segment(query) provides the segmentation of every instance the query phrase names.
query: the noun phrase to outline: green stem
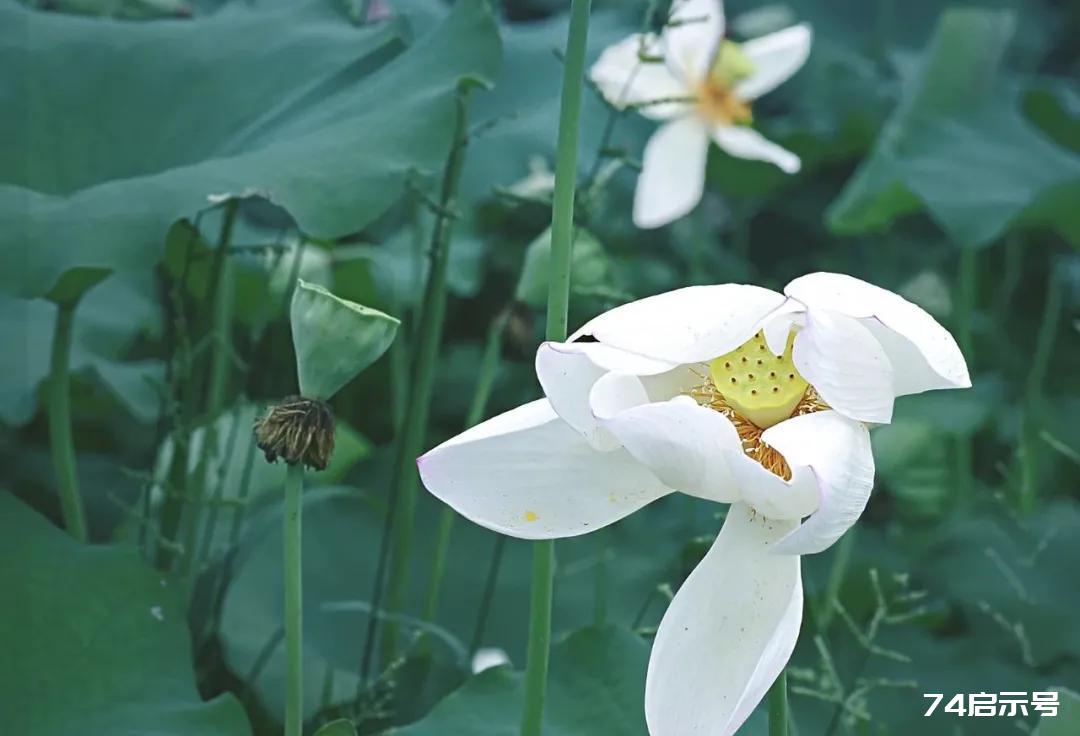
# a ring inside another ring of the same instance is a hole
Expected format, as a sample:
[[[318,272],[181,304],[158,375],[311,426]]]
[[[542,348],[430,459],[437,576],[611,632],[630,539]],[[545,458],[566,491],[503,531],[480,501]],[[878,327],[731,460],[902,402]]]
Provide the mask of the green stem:
[[[303,722],[302,629],[302,564],[301,560],[303,465],[295,464],[288,467],[285,485],[285,505],[283,517],[284,563],[283,571],[285,648],[287,661],[287,684],[285,718],[285,736],[302,736]]]
[[[199,459],[185,490],[191,497],[183,524],[183,583],[185,599],[190,599],[198,575],[200,558],[196,548],[211,466],[219,454],[217,427],[217,420],[224,403],[231,358],[230,332],[234,302],[229,252],[238,205],[238,200],[231,199],[224,205],[223,218],[214,260],[210,290],[212,350],[208,369],[209,381],[204,416],[206,421]]]
[[[1038,442],[1036,427],[1038,417],[1042,410],[1043,387],[1047,376],[1056,336],[1059,328],[1064,294],[1064,280],[1052,263],[1047,277],[1046,294],[1044,308],[1037,335],[1026,390],[1026,404],[1023,420],[1022,442],[1023,474],[1020,490],[1019,507],[1021,512],[1027,514],[1035,510],[1037,498],[1036,490],[1037,482],[1034,449]]]
[[[959,346],[969,366],[974,364],[974,349],[973,318],[977,296],[977,270],[976,249],[969,247],[961,247],[958,279],[956,315],[956,335]],[[954,465],[957,505],[963,509],[971,502],[973,482],[972,468],[973,440],[970,436],[957,437],[954,458]]]
[[[472,638],[470,642],[469,651],[470,658],[477,652],[481,645],[492,604],[499,573],[504,555],[505,545],[507,537],[497,533],[490,561]]]
[[[58,304],[56,324],[52,343],[48,409],[50,442],[64,524],[71,535],[80,542],[86,542],[88,536],[84,509],[78,486],[70,407],[70,380],[69,367],[76,302]]]
[[[567,333],[578,143],[583,76],[589,23],[590,0],[572,0],[564,65],[557,144],[547,309],[546,338],[552,341],[564,341]],[[534,542],[531,587],[531,604],[521,736],[541,736],[550,645],[555,553],[553,540]]]
[[[608,574],[607,557],[609,529],[601,529],[596,535],[598,549],[597,556],[597,564],[595,572],[594,591],[594,626],[604,626],[607,621],[608,597]]]
[[[818,633],[823,636],[827,631],[836,612],[835,603],[838,599],[850,561],[856,533],[856,529],[852,526],[841,538],[836,546],[832,564],[827,580],[823,605],[818,618]]]
[[[465,430],[478,424],[484,417],[497,372],[502,346],[504,329],[507,321],[508,312],[503,311],[493,320],[489,329],[481,362],[477,383],[465,424]],[[448,555],[451,536],[456,515],[451,507],[445,505],[441,512],[436,544],[423,613],[423,621],[433,621],[436,615],[441,587],[445,571],[445,563]]]
[[[446,298],[446,275],[453,221],[446,214],[454,209],[457,189],[464,162],[468,139],[468,117],[469,91],[465,89],[459,93],[454,141],[445,167],[440,196],[440,205],[432,235],[429,274],[421,308],[410,394],[402,433],[397,444],[391,489],[390,530],[390,572],[387,582],[387,611],[392,614],[403,611],[408,584],[417,496],[416,458],[422,450],[430,405],[435,371],[443,327]],[[392,662],[396,655],[401,621],[397,616],[387,618],[382,640],[383,662]],[[377,601],[373,601],[372,623],[378,620]]]
[[[769,736],[788,736],[788,702],[787,677],[786,670],[781,672],[769,691],[768,696],[769,728]]]

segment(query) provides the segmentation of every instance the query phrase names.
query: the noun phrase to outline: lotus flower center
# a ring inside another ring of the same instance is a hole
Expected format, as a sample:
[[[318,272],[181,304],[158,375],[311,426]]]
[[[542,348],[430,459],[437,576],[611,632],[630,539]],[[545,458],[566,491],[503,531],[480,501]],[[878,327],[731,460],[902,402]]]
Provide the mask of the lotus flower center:
[[[753,63],[742,50],[740,45],[731,41],[723,40],[709,75],[695,90],[699,114],[708,122],[718,125],[747,124],[752,121],[751,104],[738,96],[734,90],[735,85],[752,74],[754,69]]]
[[[795,333],[790,333],[783,354],[777,356],[769,348],[761,331],[736,349],[709,362],[709,373],[716,390],[733,410],[759,428],[765,429],[791,417],[807,392],[809,385],[796,368],[792,359],[792,352]]]

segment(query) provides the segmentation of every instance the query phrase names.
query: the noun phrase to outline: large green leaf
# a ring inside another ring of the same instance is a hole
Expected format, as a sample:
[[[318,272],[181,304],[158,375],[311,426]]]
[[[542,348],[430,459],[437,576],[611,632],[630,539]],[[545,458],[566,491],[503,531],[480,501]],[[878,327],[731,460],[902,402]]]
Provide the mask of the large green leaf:
[[[157,261],[168,225],[229,196],[260,195],[288,209],[303,232],[331,239],[362,228],[397,199],[410,171],[436,169],[449,147],[457,86],[464,77],[491,78],[499,65],[500,46],[493,19],[483,0],[459,2],[441,26],[373,74],[401,44],[396,23],[355,28],[330,11],[322,0],[260,8],[232,2],[210,16],[191,21],[132,24],[31,11],[11,2],[0,7],[0,97],[6,109],[19,111],[0,118],[0,288],[29,297],[44,294],[71,267],[143,268]]]
[[[6,733],[40,736],[66,736],[77,733],[116,736],[174,735],[239,736],[250,733],[242,707],[228,694],[204,703],[196,691],[189,637],[182,608],[162,578],[140,561],[134,549],[80,545],[6,492],[0,492],[0,580],[6,600],[0,620],[0,649],[4,654],[4,666],[0,670],[0,705]]]
[[[74,373],[93,372],[139,420],[151,421],[155,418],[160,400],[158,391],[164,375],[163,363],[156,360],[121,362],[140,335],[154,336],[160,332],[160,311],[154,302],[152,281],[141,274],[112,277],[83,297],[76,311],[70,368]],[[8,348],[0,352],[0,366],[4,379],[0,384],[0,422],[10,425],[21,425],[31,420],[37,407],[37,388],[49,371],[51,342],[56,320],[56,306],[45,299],[25,300],[0,293],[0,342]]]
[[[1080,156],[1055,144],[1021,115],[1016,80],[1005,80],[1001,71],[1003,58],[1014,31],[1014,14],[1004,11],[969,9],[946,11],[920,65],[908,71],[904,99],[880,135],[877,144],[828,211],[829,224],[837,233],[853,234],[886,229],[897,217],[924,209],[962,246],[989,244],[1020,216],[1050,221],[1071,237],[1080,234],[1068,197],[1080,192]]]
[[[544,733],[553,736],[592,736],[601,728],[605,736],[647,735],[643,704],[645,671],[648,658],[648,644],[627,630],[610,627],[579,630],[552,649]],[[402,736],[443,736],[447,734],[469,734],[475,736],[513,736],[519,732],[522,701],[522,677],[504,667],[485,670],[447,698],[424,720],[401,730]]]

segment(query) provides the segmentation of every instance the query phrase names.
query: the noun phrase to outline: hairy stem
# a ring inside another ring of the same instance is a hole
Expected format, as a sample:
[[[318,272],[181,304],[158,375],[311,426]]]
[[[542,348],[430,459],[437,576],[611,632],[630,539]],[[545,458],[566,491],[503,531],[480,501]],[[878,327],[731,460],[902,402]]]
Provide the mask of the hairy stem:
[[[578,143],[582,87],[589,20],[590,0],[572,0],[560,105],[552,221],[552,240],[549,270],[546,333],[547,340],[564,341],[567,334],[572,242],[573,236]],[[521,728],[521,736],[540,736],[542,729],[551,633],[551,621],[555,559],[554,541],[546,540],[534,543],[531,583],[531,604]]]

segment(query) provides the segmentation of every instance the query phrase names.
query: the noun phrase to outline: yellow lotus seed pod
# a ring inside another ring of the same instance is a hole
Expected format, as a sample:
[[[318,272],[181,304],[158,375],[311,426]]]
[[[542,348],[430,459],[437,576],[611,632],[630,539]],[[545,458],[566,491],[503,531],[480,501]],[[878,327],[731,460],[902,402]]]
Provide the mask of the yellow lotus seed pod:
[[[796,369],[792,359],[794,332],[789,334],[784,354],[776,356],[769,348],[761,331],[741,346],[709,363],[710,374],[716,387],[732,409],[760,428],[765,429],[789,418],[807,390],[809,384]]]

